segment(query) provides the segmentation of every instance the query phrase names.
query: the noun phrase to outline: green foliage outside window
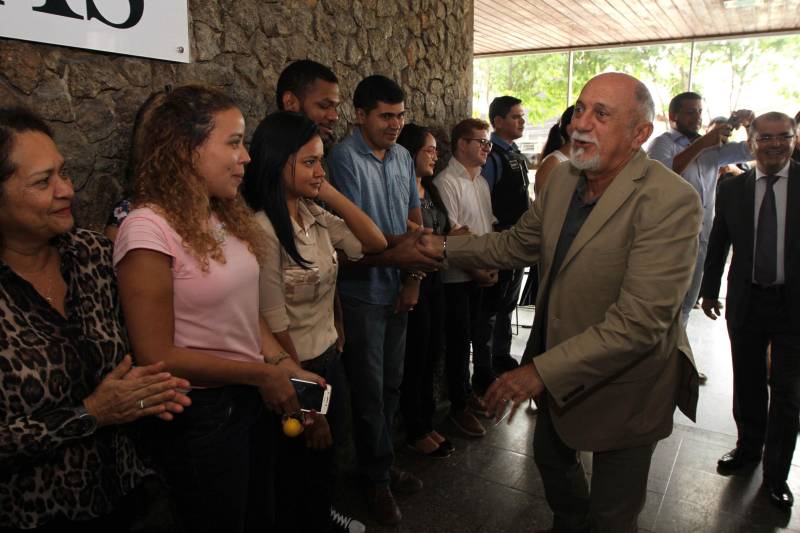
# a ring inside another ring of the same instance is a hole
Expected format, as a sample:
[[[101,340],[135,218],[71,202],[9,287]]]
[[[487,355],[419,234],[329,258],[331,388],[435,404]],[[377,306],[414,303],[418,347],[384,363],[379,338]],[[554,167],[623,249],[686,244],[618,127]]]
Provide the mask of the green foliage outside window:
[[[796,66],[800,53],[800,35],[781,36],[705,42],[696,42],[692,89],[706,97],[705,122],[716,115],[726,115],[735,109],[750,108],[759,113],[771,110],[781,110],[793,116],[800,108],[800,70]],[[540,124],[558,117],[567,105],[568,53],[555,53],[475,59],[474,63],[473,112],[474,116],[485,116],[491,98],[509,93],[522,99],[531,124]],[[667,107],[671,97],[688,89],[691,51],[691,43],[681,43],[573,52],[573,99],[577,97],[582,86],[593,76],[608,71],[626,72],[642,80],[652,92],[656,106],[657,118],[664,128],[668,127]]]

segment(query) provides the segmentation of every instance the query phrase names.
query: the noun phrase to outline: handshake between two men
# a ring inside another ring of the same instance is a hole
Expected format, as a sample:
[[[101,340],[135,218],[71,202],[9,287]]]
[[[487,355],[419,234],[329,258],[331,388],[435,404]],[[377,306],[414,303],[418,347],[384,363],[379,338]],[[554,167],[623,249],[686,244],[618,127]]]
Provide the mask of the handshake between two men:
[[[391,254],[394,264],[403,269],[427,272],[443,270],[447,268],[447,238],[451,237],[471,235],[467,226],[462,226],[453,230],[446,236],[436,235],[429,229],[409,224],[409,231],[396,239],[384,254]],[[496,420],[501,420],[508,412],[508,422],[510,423],[518,407],[524,402],[539,395],[544,389],[544,384],[534,365],[528,364],[503,374],[492,383],[482,400],[490,416]],[[497,280],[497,270],[487,270],[475,269],[468,272],[481,287],[492,286]]]

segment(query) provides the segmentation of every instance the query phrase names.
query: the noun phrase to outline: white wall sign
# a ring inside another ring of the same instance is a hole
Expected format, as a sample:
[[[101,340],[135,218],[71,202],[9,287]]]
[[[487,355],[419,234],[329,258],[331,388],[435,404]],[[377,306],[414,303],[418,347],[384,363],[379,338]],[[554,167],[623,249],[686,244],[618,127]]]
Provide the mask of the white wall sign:
[[[138,56],[190,63],[187,0],[0,0],[0,37],[4,37]]]

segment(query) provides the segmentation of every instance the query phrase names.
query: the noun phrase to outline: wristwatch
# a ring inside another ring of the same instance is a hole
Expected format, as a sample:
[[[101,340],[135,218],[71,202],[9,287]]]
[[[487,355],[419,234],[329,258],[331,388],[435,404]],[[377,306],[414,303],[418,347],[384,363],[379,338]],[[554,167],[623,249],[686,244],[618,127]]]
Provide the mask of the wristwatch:
[[[277,355],[271,356],[264,355],[264,359],[265,363],[274,365],[278,365],[282,361],[291,357],[285,350],[281,350]]]
[[[77,418],[79,426],[79,432],[83,434],[89,434],[94,432],[97,428],[97,418],[89,412],[85,405],[80,405],[76,410]]]

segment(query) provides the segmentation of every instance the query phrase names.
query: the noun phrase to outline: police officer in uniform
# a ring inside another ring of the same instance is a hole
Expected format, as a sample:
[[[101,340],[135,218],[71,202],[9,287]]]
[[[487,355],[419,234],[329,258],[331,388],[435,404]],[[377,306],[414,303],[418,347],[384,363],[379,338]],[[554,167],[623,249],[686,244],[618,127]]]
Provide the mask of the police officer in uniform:
[[[524,112],[520,99],[510,96],[500,96],[493,100],[489,108],[489,116],[493,131],[490,138],[493,144],[490,156],[482,170],[482,174],[488,183],[492,194],[492,209],[497,220],[495,231],[501,231],[513,226],[530,205],[528,190],[529,183],[527,160],[520,152],[514,141],[522,136],[525,123]],[[523,269],[500,271],[498,282],[485,291],[478,335],[474,342],[474,360],[473,389],[478,396],[482,395],[495,376],[518,366],[516,360],[511,357],[511,318],[519,297],[522,281]]]

